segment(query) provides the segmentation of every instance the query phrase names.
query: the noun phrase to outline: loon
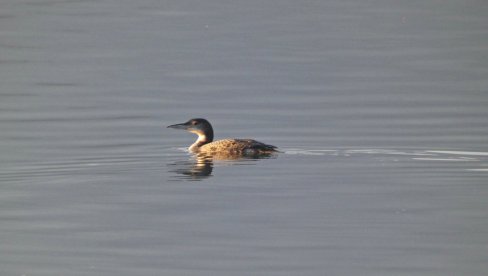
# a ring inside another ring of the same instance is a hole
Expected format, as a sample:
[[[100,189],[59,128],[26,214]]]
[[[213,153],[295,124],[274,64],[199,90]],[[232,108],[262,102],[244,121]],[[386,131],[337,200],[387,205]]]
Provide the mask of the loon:
[[[224,153],[232,155],[242,155],[247,156],[252,155],[252,156],[264,154],[268,155],[277,151],[277,147],[259,142],[251,139],[226,139],[215,141],[212,140],[214,135],[212,126],[206,119],[200,118],[195,118],[187,121],[188,122],[168,126],[168,128],[181,129],[194,133],[198,135],[198,139],[188,148],[190,152],[196,153],[213,154],[217,154]]]

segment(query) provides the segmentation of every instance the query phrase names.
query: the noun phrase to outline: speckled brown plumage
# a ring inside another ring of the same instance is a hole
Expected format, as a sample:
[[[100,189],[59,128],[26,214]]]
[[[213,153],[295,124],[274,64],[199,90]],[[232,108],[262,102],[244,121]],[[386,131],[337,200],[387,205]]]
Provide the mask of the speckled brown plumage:
[[[255,140],[249,139],[224,139],[202,145],[198,150],[198,152],[212,153],[219,152],[225,152],[237,154],[248,154],[250,155],[262,153],[268,153],[276,151],[276,147],[274,146],[265,144]]]

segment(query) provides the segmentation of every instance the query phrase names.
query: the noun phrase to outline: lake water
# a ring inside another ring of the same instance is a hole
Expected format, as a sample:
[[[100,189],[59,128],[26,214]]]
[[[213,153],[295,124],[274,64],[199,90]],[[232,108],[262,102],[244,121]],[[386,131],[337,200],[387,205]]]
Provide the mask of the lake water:
[[[342,0],[326,1],[124,1],[2,0],[0,6],[0,275],[378,275],[486,275],[488,264],[488,7],[484,1],[429,0],[425,1]],[[181,123],[193,117],[205,117],[213,123],[217,138],[251,138],[278,146],[282,152],[270,158],[202,161],[183,150],[196,139],[193,134],[166,128],[170,124]]]

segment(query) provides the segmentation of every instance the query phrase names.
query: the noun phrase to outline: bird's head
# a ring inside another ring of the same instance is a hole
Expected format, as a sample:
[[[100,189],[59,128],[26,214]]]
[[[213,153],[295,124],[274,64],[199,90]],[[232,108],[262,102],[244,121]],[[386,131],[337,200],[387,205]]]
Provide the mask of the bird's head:
[[[184,123],[176,124],[168,126],[168,128],[181,129],[197,134],[200,138],[205,138],[206,142],[211,142],[213,139],[213,129],[211,125],[206,119],[200,118],[193,118],[195,119],[191,119]]]

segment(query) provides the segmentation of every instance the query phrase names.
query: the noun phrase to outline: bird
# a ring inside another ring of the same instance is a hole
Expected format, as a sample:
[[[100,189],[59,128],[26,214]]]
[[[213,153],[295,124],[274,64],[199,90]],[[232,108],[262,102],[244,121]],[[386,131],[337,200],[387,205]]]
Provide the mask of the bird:
[[[182,129],[195,134],[199,136],[197,139],[188,149],[190,152],[195,153],[213,155],[245,156],[252,156],[269,155],[277,152],[277,147],[272,145],[267,144],[251,139],[226,139],[213,141],[214,133],[212,126],[206,119],[200,118],[193,118],[184,123],[170,125],[166,128]]]

